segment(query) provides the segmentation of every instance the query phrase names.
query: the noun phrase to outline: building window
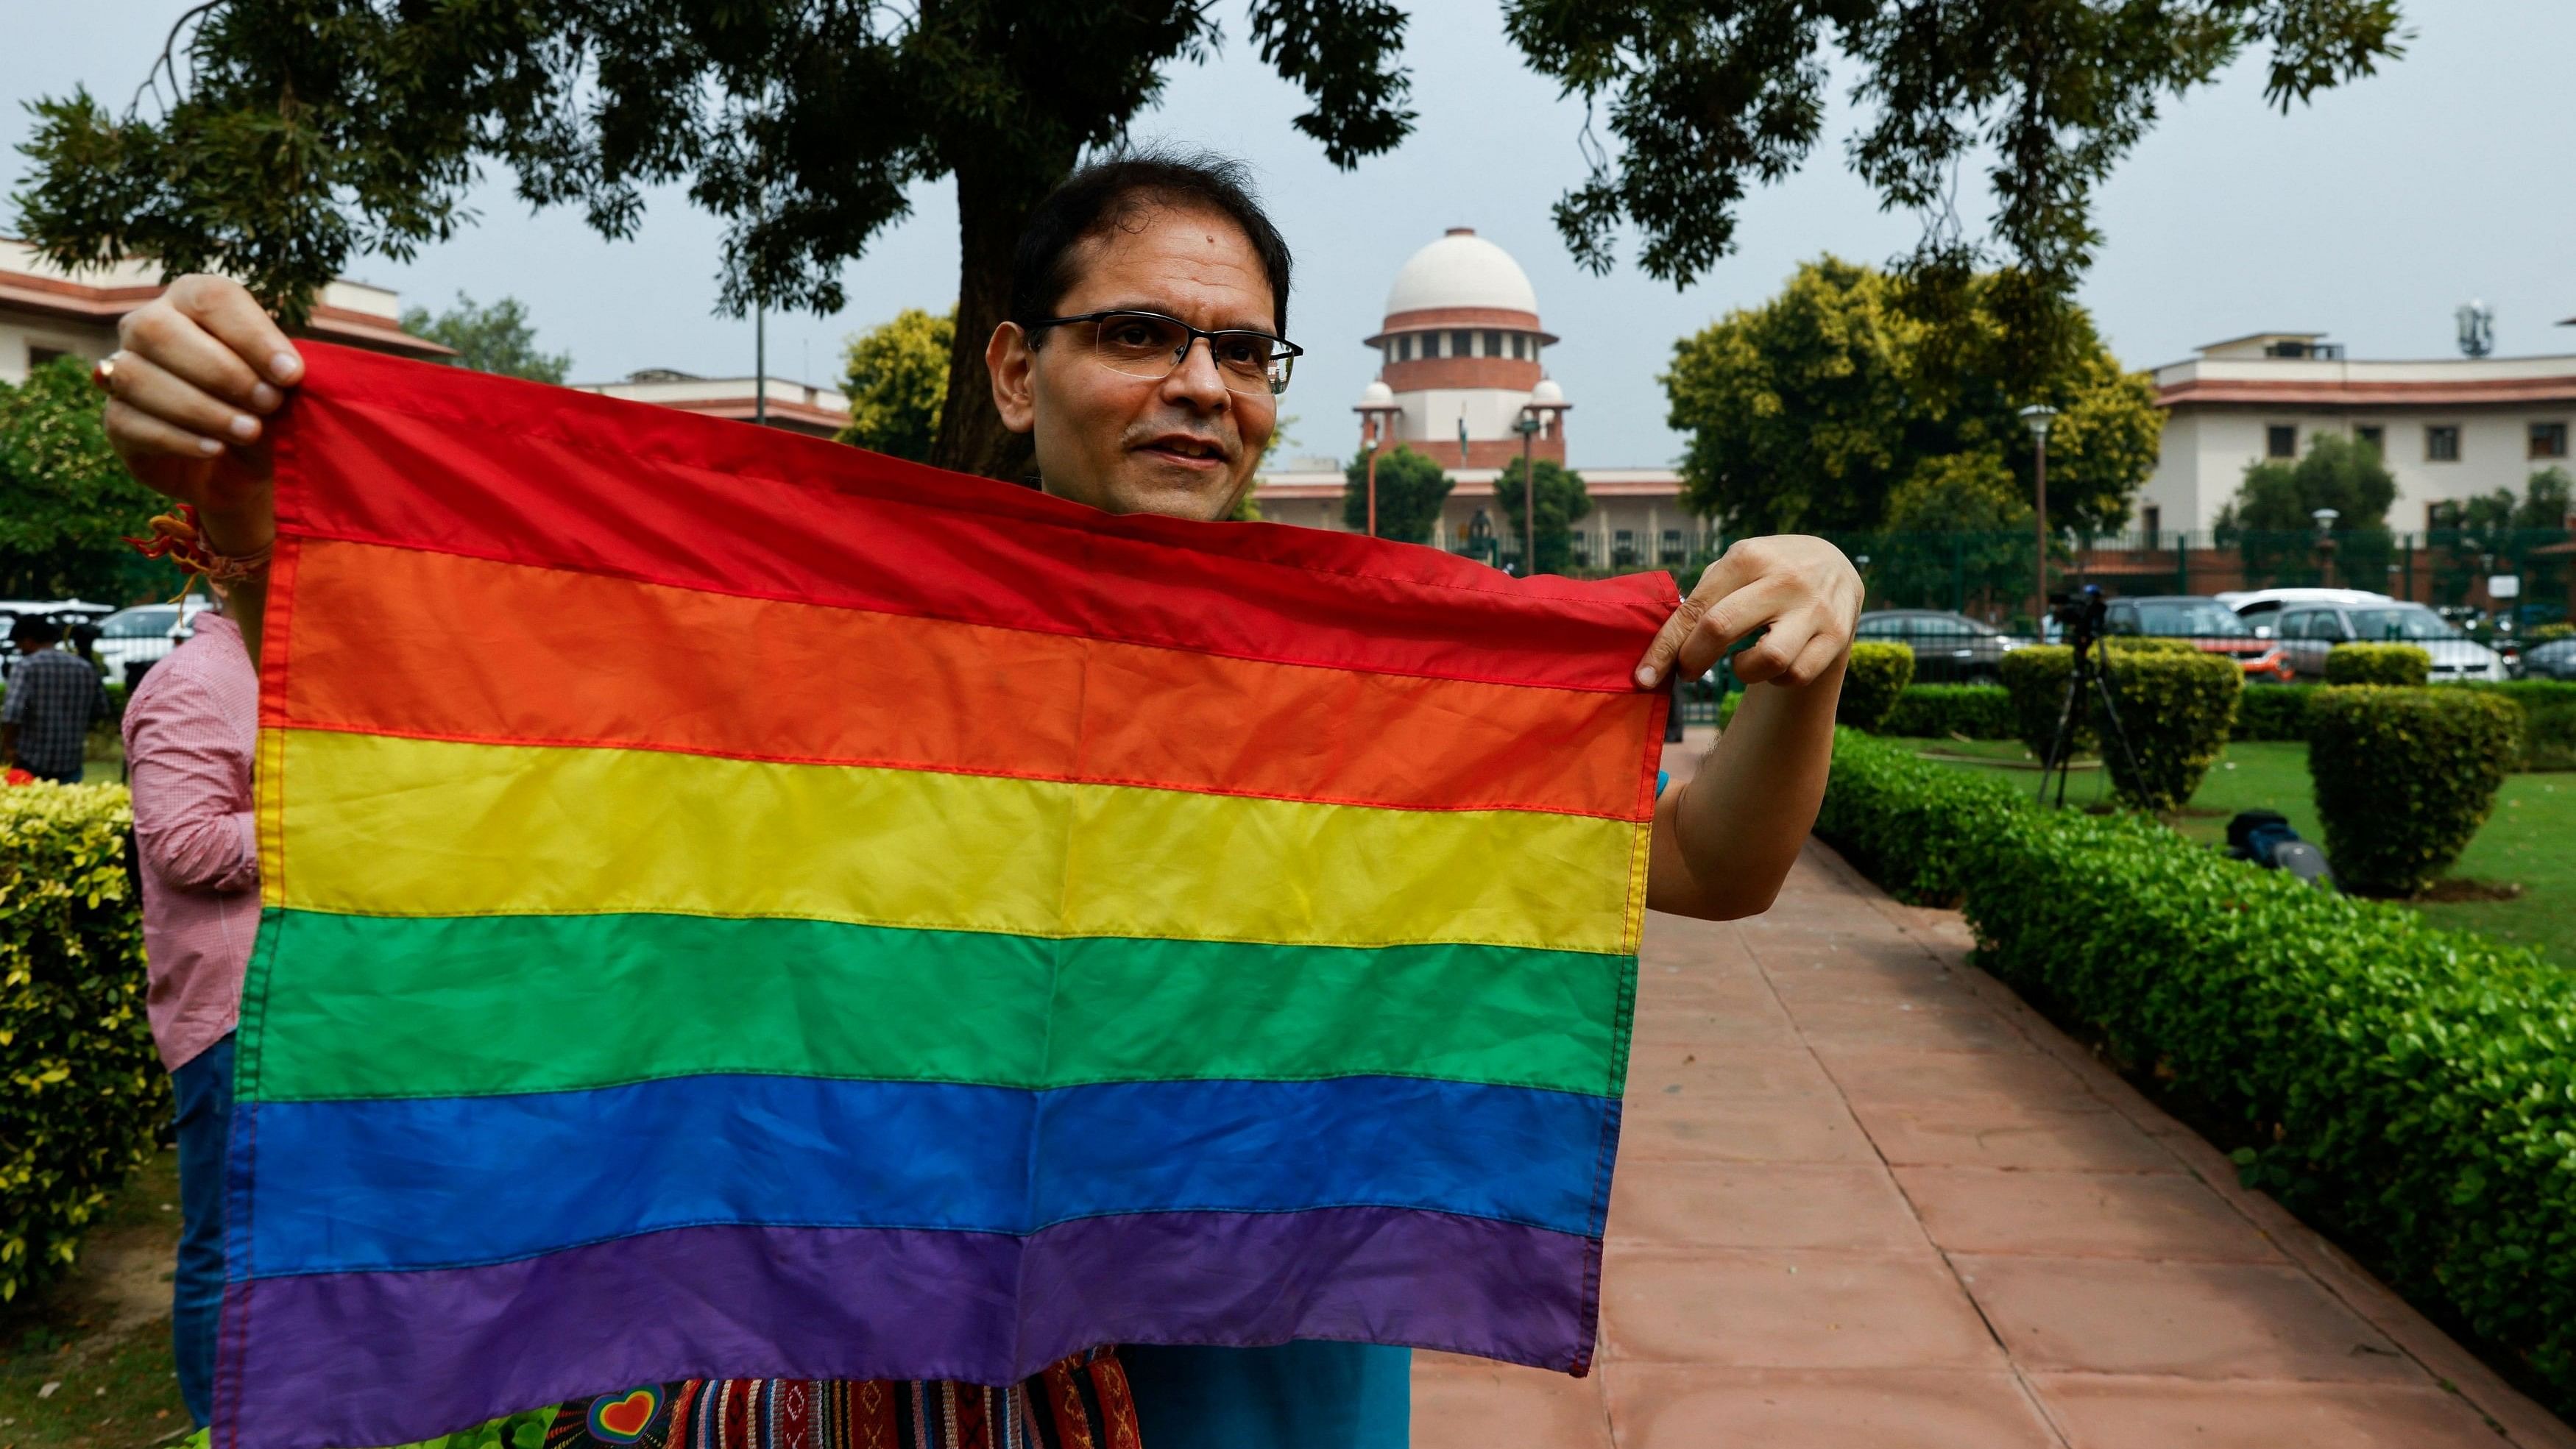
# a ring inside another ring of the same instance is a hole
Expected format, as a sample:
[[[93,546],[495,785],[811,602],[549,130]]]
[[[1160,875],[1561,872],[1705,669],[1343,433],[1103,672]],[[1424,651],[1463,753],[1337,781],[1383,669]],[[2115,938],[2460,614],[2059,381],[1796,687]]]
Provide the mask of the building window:
[[[27,365],[31,372],[48,364],[60,360],[70,354],[62,349],[31,345],[27,349]]]
[[[1503,356],[1502,334],[1498,331],[1486,331],[1483,335],[1484,357],[1499,358]]]
[[[1527,339],[1524,334],[1515,333],[1511,335],[1510,356],[1516,360],[1524,359]]]
[[[1662,533],[1659,562],[1665,565],[1673,565],[1683,563],[1685,559],[1683,530],[1677,528],[1666,528]]]
[[[2563,422],[2530,423],[2528,431],[2528,457],[2532,459],[2562,459],[2568,457],[2568,424]]]
[[[1472,356],[1472,333],[1465,330],[1456,330],[1449,333],[1449,356],[1461,358]]]
[[[1613,561],[1615,566],[1632,566],[1639,562],[1634,531],[1629,529],[1621,529],[1614,532],[1613,549]]]
[[[2294,459],[2297,453],[2297,430],[2295,425],[2271,425],[2266,428],[2266,456],[2273,459]]]
[[[1589,555],[1587,531],[1582,530],[1572,530],[1570,538],[1570,551],[1573,562],[1579,564],[1588,562]]]
[[[2152,549],[2158,547],[2161,530],[2161,511],[2158,505],[2146,505],[2142,511],[2142,526],[2145,537],[2145,547]]]
[[[2366,425],[2355,428],[2355,435],[2358,441],[2384,457],[2385,453],[2385,431],[2383,427],[2375,425]]]
[[[1409,361],[1411,357],[1411,336],[1407,334],[1398,336],[1392,345],[1392,354],[1395,361]]]
[[[2460,428],[2456,425],[2428,425],[2425,429],[2425,459],[2431,462],[2455,462],[2460,460]]]

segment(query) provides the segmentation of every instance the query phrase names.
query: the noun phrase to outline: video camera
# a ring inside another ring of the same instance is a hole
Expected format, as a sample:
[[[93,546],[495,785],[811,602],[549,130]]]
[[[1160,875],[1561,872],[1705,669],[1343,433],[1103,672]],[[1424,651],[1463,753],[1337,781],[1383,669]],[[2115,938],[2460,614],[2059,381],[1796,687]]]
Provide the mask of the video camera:
[[[2107,599],[2098,585],[2085,585],[2080,590],[2069,593],[2053,593],[2048,596],[2050,607],[2049,615],[2065,629],[2068,641],[2081,655],[2098,637],[2107,618]]]

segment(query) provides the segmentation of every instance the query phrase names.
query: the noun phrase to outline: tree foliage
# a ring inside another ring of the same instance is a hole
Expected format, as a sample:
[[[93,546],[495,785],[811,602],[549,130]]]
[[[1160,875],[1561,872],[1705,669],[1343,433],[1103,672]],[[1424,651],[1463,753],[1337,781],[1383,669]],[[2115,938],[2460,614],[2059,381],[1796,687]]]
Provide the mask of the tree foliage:
[[[947,393],[950,359],[956,332],[956,308],[938,317],[912,307],[850,341],[846,354],[844,390],[849,400],[852,421],[839,435],[839,441],[917,462],[929,459]]]
[[[400,322],[405,331],[456,350],[455,365],[478,371],[556,384],[564,383],[573,363],[570,353],[540,353],[524,304],[509,296],[487,306],[479,306],[460,290],[454,307],[434,317],[424,308],[405,309]]]
[[[0,384],[0,596],[40,599],[79,597],[102,602],[126,602],[144,591],[175,589],[178,577],[166,566],[140,558],[121,539],[144,533],[149,519],[165,504],[131,477],[110,448],[102,427],[103,397],[89,385],[85,363],[66,357],[33,369],[22,385]]]
[[[1938,459],[1982,458],[2010,472],[2013,496],[2027,506],[2035,491],[2032,446],[2017,411],[2033,402],[2056,406],[2048,459],[2050,520],[2057,527],[2107,532],[2127,519],[2130,495],[2156,464],[2162,422],[2148,378],[2122,370],[2079,309],[2064,323],[2073,341],[2043,374],[2017,386],[2019,341],[1989,305],[1997,278],[1976,278],[1958,326],[1928,324],[1904,305],[1903,284],[1878,269],[1829,257],[1801,266],[1780,294],[1759,307],[1738,311],[1676,345],[1673,365],[1664,376],[1672,426],[1690,434],[1682,465],[1686,504],[1737,531],[1863,531],[1888,526],[1897,489]]]
[[[2398,486],[2374,445],[2335,433],[2317,433],[2307,453],[2294,462],[2267,459],[2248,466],[2238,492],[2213,521],[2217,543],[2238,545],[2250,571],[2269,574],[2314,553],[2319,534],[2315,514],[2321,507],[2337,510],[2332,532],[2345,577],[2376,583],[2377,575],[2394,555],[2394,540],[2386,517]]]
[[[1375,477],[1378,537],[1421,544],[1430,542],[1454,482],[1432,458],[1402,444],[1378,454]],[[1346,470],[1344,525],[1354,531],[1365,529],[1368,522],[1368,451],[1362,448]]]
[[[1001,431],[990,401],[982,351],[1003,310],[1011,250],[1028,209],[1089,150],[1119,144],[1178,62],[1204,60],[1222,39],[1217,13],[1197,0],[1136,0],[1112,5],[816,3],[811,0],[487,0],[447,5],[388,0],[215,0],[190,12],[141,104],[117,115],[83,90],[37,102],[33,181],[18,198],[26,231],[60,263],[153,257],[169,272],[215,269],[239,276],[290,318],[362,249],[404,259],[469,222],[468,191],[488,166],[509,170],[528,204],[578,206],[602,235],[633,236],[650,187],[674,183],[727,224],[719,305],[737,316],[757,304],[830,313],[844,305],[843,266],[909,212],[912,187],[953,177],[960,210],[960,319],[942,431],[933,455],[943,464],[1010,477],[1024,471],[1026,443]],[[1255,50],[1313,103],[1296,122],[1338,167],[1394,146],[1411,127],[1400,53],[1405,15],[1391,0],[1249,0],[1248,28]]]
[[[1591,501],[1580,475],[1550,460],[1536,460],[1525,479],[1521,458],[1512,458],[1495,483],[1496,505],[1504,520],[1503,531],[1507,549],[1517,552],[1524,533],[1524,491],[1534,491],[1537,516],[1533,546],[1536,557],[1535,573],[1563,573],[1571,565],[1573,525],[1591,511]]]
[[[2491,537],[2516,529],[2556,529],[2565,527],[2571,504],[2571,478],[2565,470],[2554,466],[2532,471],[2522,497],[2507,488],[2462,499],[2437,501],[2430,506],[2430,526],[2436,530],[2455,530]]]
[[[1874,595],[1909,603],[2028,598],[2033,585],[2034,513],[2017,480],[1995,452],[1979,450],[1926,458],[1890,495],[1886,528],[1900,537],[1882,539],[1871,551],[1877,556],[1868,578]]]
[[[1011,249],[1027,209],[1086,152],[1121,143],[1179,63],[1204,61],[1223,39],[1217,12],[1199,0],[1127,0],[1119,4],[629,0],[210,0],[187,13],[136,105],[115,113],[82,90],[37,102],[33,181],[18,197],[24,229],[59,264],[151,256],[168,271],[225,270],[292,316],[360,250],[406,258],[471,221],[466,194],[488,167],[510,171],[526,203],[579,206],[603,235],[633,236],[650,187],[675,183],[727,225],[720,305],[839,309],[842,267],[908,212],[912,187],[953,177],[960,211],[960,319],[935,461],[1010,478],[1025,471],[1026,443],[1000,431],[980,356],[1002,312]],[[2096,246],[2091,191],[2148,130],[2158,106],[2210,80],[2248,49],[2268,51],[2267,96],[2285,109],[2401,53],[2397,0],[1512,0],[1504,24],[1532,66],[1606,117],[1607,145],[1582,130],[1590,175],[1556,204],[1556,223],[1580,262],[1606,270],[1617,233],[1632,229],[1649,274],[1687,284],[1732,250],[1744,195],[1799,169],[1820,140],[1829,76],[1843,74],[1869,126],[1848,145],[1849,162],[1887,205],[1925,214],[1925,238],[1908,264],[1909,305],[1930,324],[1967,328],[1975,290],[2025,345],[1998,360],[2035,378],[2073,343],[2065,300]],[[1397,145],[1411,129],[1401,0],[1247,0],[1252,48],[1311,103],[1294,122],[1342,168]],[[1952,207],[1960,172],[1974,156],[1995,199],[1991,245],[1966,239]],[[1991,283],[1976,267],[2010,262]]]

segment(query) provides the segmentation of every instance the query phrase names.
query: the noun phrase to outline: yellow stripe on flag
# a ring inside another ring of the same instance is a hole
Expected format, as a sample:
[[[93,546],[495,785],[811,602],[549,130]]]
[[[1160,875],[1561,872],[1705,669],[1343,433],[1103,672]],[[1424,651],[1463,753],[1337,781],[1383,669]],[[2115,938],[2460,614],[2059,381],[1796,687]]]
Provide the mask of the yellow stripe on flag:
[[[1452,942],[1604,952],[1634,951],[1629,863],[1641,823],[1518,811],[1417,811],[930,772],[768,763],[655,751],[484,745],[293,729],[266,741],[284,824],[276,903],[307,910],[388,915],[556,914],[630,912],[789,917],[1046,936],[1139,936],[1340,945]]]

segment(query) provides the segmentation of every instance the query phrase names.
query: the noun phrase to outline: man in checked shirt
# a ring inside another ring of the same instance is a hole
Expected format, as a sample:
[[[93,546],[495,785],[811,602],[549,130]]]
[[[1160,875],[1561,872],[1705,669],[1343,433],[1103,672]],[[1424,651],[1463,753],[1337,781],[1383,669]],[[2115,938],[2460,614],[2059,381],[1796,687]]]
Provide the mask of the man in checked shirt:
[[[181,1235],[174,1285],[173,1340],[182,1397],[198,1424],[209,1419],[217,1321],[224,1278],[223,1227],[224,1154],[231,1112],[233,1037],[244,974],[260,912],[252,785],[257,709],[257,674],[235,621],[211,609],[197,616],[192,637],[150,671],[129,702],[123,726],[143,887],[143,922],[148,978],[147,1011],[157,1050],[173,1078],[180,1169]]]
[[[10,638],[22,657],[10,679],[5,703],[0,711],[0,759],[45,780],[74,785],[82,779],[84,744],[89,727],[108,714],[108,703],[98,673],[80,658],[55,648],[62,634],[52,621],[31,616],[17,619]]]

